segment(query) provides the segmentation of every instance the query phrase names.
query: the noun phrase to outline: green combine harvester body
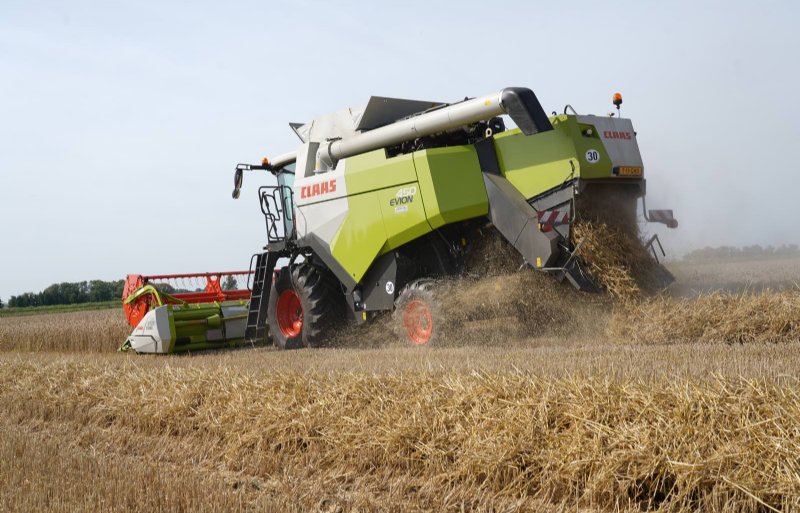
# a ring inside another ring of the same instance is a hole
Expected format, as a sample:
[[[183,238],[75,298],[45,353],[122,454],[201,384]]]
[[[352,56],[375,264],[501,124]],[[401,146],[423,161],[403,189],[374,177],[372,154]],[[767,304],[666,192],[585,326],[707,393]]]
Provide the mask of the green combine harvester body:
[[[601,197],[624,215],[635,219],[638,200],[645,195],[644,169],[631,120],[610,116],[580,115],[574,112],[547,117],[531,89],[507,87],[500,92],[452,104],[373,97],[365,107],[345,109],[305,123],[289,124],[301,141],[299,149],[258,165],[239,164],[236,170],[233,196],[238,199],[244,171],[267,170],[276,176],[278,185],[261,187],[257,193],[267,222],[268,240],[263,252],[256,255],[255,275],[245,338],[256,342],[271,339],[281,348],[321,345],[340,320],[366,321],[379,312],[394,311],[401,330],[412,343],[425,345],[435,338],[433,279],[459,273],[473,244],[492,227],[513,246],[530,266],[586,291],[597,288],[581,269],[570,231],[579,197]],[[670,210],[648,211],[643,207],[645,220],[678,226]],[[506,130],[503,115],[509,115],[518,127]],[[279,260],[286,262],[276,271]]]
[[[388,157],[383,149],[349,158],[344,175],[349,205],[346,217],[329,244],[332,255],[354,281],[360,282],[376,258],[447,225],[486,216],[489,212],[489,200],[476,147],[472,144],[420,150],[406,155]],[[643,167],[637,162],[627,170],[628,175],[618,176],[620,166],[615,166],[596,131],[590,136],[581,135],[594,127],[578,121],[576,115],[564,115],[551,118],[554,130],[526,137],[518,128],[503,132],[493,138],[500,177],[505,178],[527,201],[578,179],[586,182],[607,180],[637,188],[633,196],[640,196],[644,188]],[[583,156],[596,151],[597,157],[590,162]]]
[[[635,221],[640,198],[645,220],[678,226],[670,210],[647,211],[644,205],[645,184],[644,169],[631,120],[617,117],[578,114],[568,106],[562,115],[547,116],[530,88],[507,88],[495,93],[451,104],[373,96],[365,107],[343,109],[305,123],[289,124],[300,140],[298,149],[257,165],[239,164],[235,170],[233,198],[239,197],[244,171],[269,171],[278,183],[258,188],[258,197],[267,228],[267,245],[251,259],[252,291],[241,333],[225,320],[244,314],[217,304],[204,306],[196,311],[184,305],[152,310],[155,326],[160,318],[171,342],[159,345],[142,336],[136,342],[166,352],[222,341],[272,342],[282,349],[323,345],[343,320],[362,323],[383,312],[394,312],[400,334],[413,344],[426,345],[437,338],[436,278],[460,274],[471,251],[487,233],[499,233],[530,267],[587,291],[597,287],[583,271],[571,233],[573,221],[581,216],[581,197],[604,201],[610,215],[623,215]],[[506,114],[517,126],[506,130]],[[618,108],[622,97],[615,95],[614,102]]]

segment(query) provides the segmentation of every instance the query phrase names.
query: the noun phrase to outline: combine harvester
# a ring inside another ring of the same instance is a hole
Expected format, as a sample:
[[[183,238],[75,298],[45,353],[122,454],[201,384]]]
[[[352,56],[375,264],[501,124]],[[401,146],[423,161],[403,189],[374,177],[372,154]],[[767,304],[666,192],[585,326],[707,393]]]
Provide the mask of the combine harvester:
[[[123,307],[128,323],[135,329],[120,349],[124,351],[131,349],[139,353],[168,353],[236,346],[243,344],[250,296],[250,290],[238,288],[239,283],[250,279],[252,271],[225,272],[145,276],[139,275],[128,275],[122,293]],[[229,279],[229,287],[224,286]]]
[[[271,340],[279,348],[315,347],[324,344],[338,325],[346,320],[361,324],[384,312],[394,312],[398,330],[413,345],[427,345],[435,340],[443,322],[438,316],[435,278],[458,274],[474,245],[491,226],[514,247],[530,266],[585,291],[597,288],[581,268],[570,230],[587,199],[609,205],[608,216],[624,216],[635,225],[639,199],[647,220],[677,227],[671,210],[647,211],[644,205],[645,188],[644,169],[631,120],[612,116],[579,115],[568,105],[563,114],[548,117],[530,88],[506,88],[496,93],[451,104],[379,97],[372,97],[365,107],[344,109],[303,124],[289,124],[301,142],[298,149],[257,165],[239,164],[235,169],[233,198],[239,198],[244,171],[267,171],[276,177],[277,184],[258,188],[258,197],[267,228],[267,245],[250,259],[256,261],[251,291],[241,291],[241,296],[206,298],[164,294],[146,285],[148,280],[129,279],[124,296],[129,319],[137,327],[125,345],[142,352],[169,352],[251,341],[258,344]],[[506,129],[502,115],[508,115],[518,128]],[[618,110],[623,98],[615,94],[614,103]]]
[[[245,338],[256,343],[271,340],[280,348],[315,347],[324,344],[341,321],[365,322],[382,312],[394,311],[398,329],[412,344],[427,345],[436,339],[440,325],[434,278],[459,273],[470,250],[491,224],[533,268],[586,291],[598,288],[581,269],[570,227],[588,201],[609,205],[608,216],[624,216],[635,225],[639,198],[647,221],[678,226],[670,210],[647,211],[644,205],[645,187],[644,168],[631,120],[610,116],[578,115],[570,106],[548,118],[531,89],[509,87],[496,93],[451,104],[377,97],[372,97],[365,107],[344,109],[303,124],[289,124],[301,142],[298,149],[257,165],[239,164],[235,169],[233,198],[239,198],[244,171],[265,170],[276,176],[277,185],[259,187],[258,196],[267,227],[267,244],[257,256]],[[502,115],[508,115],[518,127],[506,130]],[[618,110],[623,97],[613,96]],[[286,263],[276,271],[280,259]]]

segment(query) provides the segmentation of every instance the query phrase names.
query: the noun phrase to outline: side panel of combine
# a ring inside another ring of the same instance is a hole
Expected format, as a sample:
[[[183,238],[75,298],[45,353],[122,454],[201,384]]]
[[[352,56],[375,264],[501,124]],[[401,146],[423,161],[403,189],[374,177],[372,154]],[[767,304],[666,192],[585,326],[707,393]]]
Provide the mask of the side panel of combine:
[[[401,246],[447,224],[482,216],[488,214],[488,199],[476,151],[471,145],[424,150],[410,154],[387,158],[383,149],[347,159],[346,169],[348,213],[330,242],[331,253],[353,282],[359,282],[377,257]]]
[[[421,197],[418,192],[419,185],[412,155],[401,155],[388,159],[382,149],[347,159],[346,176],[349,206],[346,218],[330,242],[331,254],[346,271],[353,282],[359,282],[372,264],[379,255],[425,234],[430,231]]]
[[[414,183],[383,189],[377,193],[386,234],[386,241],[379,253],[383,254],[408,242],[424,235],[430,231],[426,218],[425,206],[419,192],[419,183]]]
[[[359,282],[386,242],[386,232],[384,227],[377,191],[348,197],[349,206],[348,215],[331,242],[331,249],[333,256],[346,271],[355,283]]]
[[[419,188],[424,200],[425,210],[431,228],[435,229],[448,224],[485,215],[488,213],[488,199],[476,151],[473,146],[456,146],[419,151],[413,154],[419,181]]]
[[[355,195],[368,192],[372,192],[397,185],[417,182],[417,176],[411,155],[400,155],[387,159],[385,150],[380,149],[346,159],[346,175],[348,195]]]
[[[298,242],[311,246],[322,245],[321,250],[329,252],[329,245],[332,238],[339,229],[348,213],[348,184],[344,175],[346,168],[345,161],[337,170],[319,174],[309,173],[304,177],[301,169],[297,168],[292,185],[294,209],[293,216]]]
[[[577,160],[575,146],[571,138],[557,126],[554,130],[525,137],[519,130],[511,130],[498,135],[495,139],[498,160],[502,173],[524,197],[530,198],[554,188],[571,179],[579,177],[580,164]]]

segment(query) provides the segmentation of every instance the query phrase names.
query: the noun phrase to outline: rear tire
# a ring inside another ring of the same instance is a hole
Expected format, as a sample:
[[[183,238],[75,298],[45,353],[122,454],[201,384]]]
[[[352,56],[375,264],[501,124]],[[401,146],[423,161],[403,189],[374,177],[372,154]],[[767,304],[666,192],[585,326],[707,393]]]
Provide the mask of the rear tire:
[[[328,271],[303,262],[290,268],[284,266],[272,286],[268,308],[268,320],[270,333],[276,347],[283,349],[296,349],[304,347],[318,347],[324,345],[332,330],[344,317],[343,309],[344,305],[342,294],[335,279]]]
[[[441,339],[441,334],[444,330],[444,316],[433,289],[434,282],[430,280],[417,280],[406,286],[399,295],[395,302],[395,309],[393,316],[396,332],[407,341],[411,346],[428,347]]]

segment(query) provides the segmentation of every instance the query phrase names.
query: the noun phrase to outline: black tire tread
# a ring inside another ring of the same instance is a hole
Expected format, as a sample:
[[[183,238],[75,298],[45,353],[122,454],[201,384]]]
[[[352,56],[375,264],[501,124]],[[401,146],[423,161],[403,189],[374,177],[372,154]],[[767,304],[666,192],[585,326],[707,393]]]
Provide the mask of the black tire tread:
[[[344,319],[344,306],[343,296],[339,285],[334,276],[328,270],[306,263],[301,263],[291,267],[290,283],[286,283],[287,278],[283,270],[276,283],[280,282],[281,289],[285,291],[287,285],[295,289],[300,297],[303,310],[303,328],[301,334],[290,340],[286,339],[280,331],[275,320],[275,304],[277,300],[271,297],[269,314],[270,330],[277,346],[286,349],[293,349],[303,347],[319,347],[325,345],[333,328]],[[278,292],[274,284],[272,292],[277,296]]]

